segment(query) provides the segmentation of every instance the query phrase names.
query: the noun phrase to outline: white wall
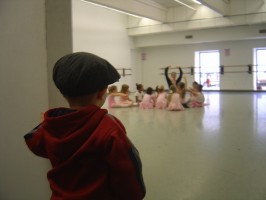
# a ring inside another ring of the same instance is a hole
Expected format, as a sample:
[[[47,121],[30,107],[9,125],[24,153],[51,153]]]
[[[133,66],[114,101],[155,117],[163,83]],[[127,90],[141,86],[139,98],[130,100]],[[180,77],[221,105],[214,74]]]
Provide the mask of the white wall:
[[[0,116],[1,139],[0,140],[0,200],[27,200],[32,199],[45,200],[49,199],[51,193],[48,181],[46,177],[47,171],[51,168],[50,163],[47,159],[38,157],[31,152],[25,143],[23,136],[40,123],[40,113],[47,110],[51,106],[64,104],[64,101],[59,92],[54,86],[51,78],[53,66],[57,59],[63,55],[72,52],[71,27],[71,0],[61,0],[29,0],[25,1],[7,0],[0,0],[0,22],[1,26],[0,37],[0,89],[1,93],[0,104],[1,111]]]
[[[67,102],[56,87],[52,78],[53,67],[56,61],[61,57],[67,54],[72,53],[73,50],[72,45],[72,19],[71,21],[72,15],[71,0],[45,0],[46,12],[46,25],[47,61],[48,85],[49,103],[49,107],[59,107],[68,106]]]
[[[129,84],[131,90],[135,90],[135,82],[138,80],[136,76],[138,69],[135,65],[136,61],[131,58],[136,56],[136,51],[132,46],[132,40],[128,37],[126,29],[127,25],[127,15],[119,13],[100,7],[84,2],[77,0],[72,0],[73,24],[73,48],[74,52],[81,51],[91,52],[104,58],[107,60],[118,69],[121,68],[129,68],[133,70],[127,72],[133,74],[133,76],[128,76],[122,77],[117,85],[120,89],[120,85],[124,83]],[[121,73],[123,71],[118,71]]]
[[[142,48],[142,52],[146,53],[146,60],[141,62],[143,83],[145,87],[151,86],[154,87],[162,84],[167,86],[164,76],[159,74],[164,71],[159,69],[170,65],[174,67],[176,66],[187,67],[194,66],[194,55],[195,51],[218,50],[220,51],[220,64],[225,66],[230,65],[242,65],[253,64],[253,48],[264,47],[266,46],[266,40],[242,40],[240,41],[216,42],[199,44],[179,45],[173,45]],[[231,73],[226,73],[221,76],[221,90],[253,90],[253,75],[246,73],[235,74]],[[194,79],[194,76],[186,75],[188,79],[188,84],[190,85]],[[225,55],[225,49],[230,49],[230,55],[228,56]],[[228,68],[225,68],[225,71],[228,71]]]
[[[35,127],[40,122],[40,112],[44,110],[48,107],[48,93],[47,80],[46,57],[45,11],[45,0],[34,0],[20,1],[10,0],[1,0],[0,5],[0,22],[1,26],[0,37],[0,89],[1,93],[0,102],[0,133],[1,137],[0,142],[0,200],[10,200],[49,199],[50,192],[46,177],[46,172],[49,166],[47,161],[34,155],[28,150],[23,137],[30,129]]]

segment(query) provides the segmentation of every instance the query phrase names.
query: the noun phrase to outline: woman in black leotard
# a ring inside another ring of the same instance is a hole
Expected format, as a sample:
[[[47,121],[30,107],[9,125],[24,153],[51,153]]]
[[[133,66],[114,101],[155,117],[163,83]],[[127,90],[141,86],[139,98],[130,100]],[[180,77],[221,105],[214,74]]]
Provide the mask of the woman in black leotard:
[[[168,71],[170,66],[167,66],[164,71],[166,80],[169,88],[170,88],[171,85],[177,86],[180,81],[181,81],[183,74],[181,67],[179,67],[179,71],[180,73],[178,78],[176,80],[176,72],[172,72],[171,75],[171,77],[168,76]]]

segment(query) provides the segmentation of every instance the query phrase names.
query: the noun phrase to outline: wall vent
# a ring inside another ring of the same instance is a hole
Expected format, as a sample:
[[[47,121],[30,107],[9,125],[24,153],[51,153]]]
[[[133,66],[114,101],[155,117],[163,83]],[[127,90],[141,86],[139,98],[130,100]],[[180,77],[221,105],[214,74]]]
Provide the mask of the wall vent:
[[[185,38],[188,39],[192,39],[193,37],[193,35],[186,35]]]

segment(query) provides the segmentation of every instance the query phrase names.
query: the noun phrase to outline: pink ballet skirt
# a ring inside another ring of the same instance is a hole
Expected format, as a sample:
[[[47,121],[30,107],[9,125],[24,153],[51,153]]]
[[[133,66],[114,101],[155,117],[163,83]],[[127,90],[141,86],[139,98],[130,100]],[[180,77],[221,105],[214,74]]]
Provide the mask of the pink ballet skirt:
[[[118,105],[115,100],[115,97],[117,97],[110,94],[108,97],[108,108],[118,107]]]
[[[153,109],[154,107],[154,103],[153,96],[151,95],[145,94],[142,101],[140,102],[139,107],[139,108],[144,109]]]
[[[121,101],[121,98],[119,102],[116,101],[116,98],[118,98],[118,96],[112,95],[110,94],[108,97],[108,108],[118,108],[127,107],[131,106],[133,102],[127,100]]]
[[[122,107],[128,107],[133,105],[133,102],[128,100],[123,100],[121,101],[120,99],[119,105]]]
[[[194,101],[196,102],[191,102],[190,107],[193,108],[199,107],[203,107],[205,105],[201,102],[198,102]]]
[[[124,107],[129,107],[133,105],[133,101],[128,100],[128,96],[123,97],[123,96],[120,97],[119,106]]]
[[[193,95],[191,98],[190,104],[189,107],[193,108],[202,107],[206,104],[204,104],[205,99],[204,95],[201,93],[196,94],[198,95]]]
[[[180,97],[178,93],[174,93],[173,95],[172,93],[171,102],[170,100],[168,107],[166,108],[170,111],[183,111],[184,109],[183,105],[181,104]]]
[[[158,109],[165,109],[167,106],[167,101],[165,92],[164,92],[162,93],[161,93],[158,95],[155,107]]]

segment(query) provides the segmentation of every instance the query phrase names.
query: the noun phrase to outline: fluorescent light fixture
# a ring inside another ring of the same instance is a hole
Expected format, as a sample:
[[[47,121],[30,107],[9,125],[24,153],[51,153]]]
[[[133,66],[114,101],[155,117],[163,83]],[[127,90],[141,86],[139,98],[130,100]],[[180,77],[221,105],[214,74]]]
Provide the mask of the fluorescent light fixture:
[[[193,10],[197,10],[196,9],[188,5],[181,1],[177,0],[174,0],[177,2]]]
[[[201,4],[202,4],[200,1],[196,0],[190,0],[193,1],[194,3]]]
[[[80,0],[80,1],[88,3],[94,5],[104,8],[114,11],[124,14],[135,17],[142,18],[144,17],[140,16],[129,13],[119,10],[106,6],[95,3],[88,1],[84,0]]]

